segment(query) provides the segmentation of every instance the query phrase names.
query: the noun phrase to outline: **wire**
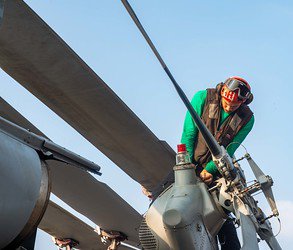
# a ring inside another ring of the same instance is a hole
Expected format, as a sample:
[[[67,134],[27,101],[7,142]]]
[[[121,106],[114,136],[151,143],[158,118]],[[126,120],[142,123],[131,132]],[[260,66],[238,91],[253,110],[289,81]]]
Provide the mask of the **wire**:
[[[243,147],[245,150],[247,154],[248,152],[245,146],[242,144],[238,142],[232,142],[229,144],[228,145],[226,148],[227,151],[229,147],[230,146],[234,144],[238,144],[238,145]]]
[[[279,217],[277,217],[279,224],[279,230],[277,234],[273,236],[276,237],[280,234],[282,227],[281,221]]]

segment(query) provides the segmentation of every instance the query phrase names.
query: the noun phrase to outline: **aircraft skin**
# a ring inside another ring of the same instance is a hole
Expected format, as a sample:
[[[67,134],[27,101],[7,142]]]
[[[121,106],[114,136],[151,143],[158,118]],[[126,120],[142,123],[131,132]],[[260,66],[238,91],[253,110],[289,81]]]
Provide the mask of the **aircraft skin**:
[[[66,43],[35,13],[21,0],[0,0],[0,65],[2,69],[72,126],[132,178],[151,191],[165,176],[174,164],[175,153],[167,143],[158,139],[106,84],[100,77],[96,75]],[[137,212],[105,184],[92,177],[88,172],[99,174],[99,167],[94,164],[52,142],[3,100],[1,98],[1,111],[0,134],[2,138],[0,145],[5,153],[0,162],[1,173],[9,175],[11,181],[2,182],[3,190],[13,190],[13,183],[20,183],[20,189],[28,187],[32,194],[27,197],[28,193],[18,191],[13,194],[14,200],[23,200],[22,204],[10,201],[9,206],[1,209],[0,214],[8,214],[11,207],[18,211],[24,211],[25,216],[11,224],[11,218],[7,217],[5,222],[0,221],[0,226],[4,225],[8,233],[0,242],[0,247],[15,246],[24,243],[37,226],[57,238],[71,238],[78,242],[81,249],[105,249],[98,236],[91,228],[77,218],[48,199],[50,191],[76,210],[90,219],[100,227],[104,233],[116,235],[110,231],[120,232],[119,239],[140,248],[138,234],[142,216]],[[194,175],[183,174],[169,191],[165,192],[153,205],[146,216],[146,220],[154,220],[152,213],[156,208],[161,211],[163,205],[167,209],[160,217],[164,224],[159,231],[165,243],[164,247],[159,246],[155,249],[180,249],[185,244],[191,249],[216,249],[214,238],[223,221],[223,215],[208,192],[205,185]],[[178,211],[190,206],[188,204],[194,204],[195,208],[188,218],[196,218],[189,235],[184,231],[178,230],[174,233],[172,222],[174,218],[170,213],[177,206],[181,207]],[[190,194],[189,203],[184,200],[175,203],[168,197],[172,194],[177,195],[183,190]],[[239,217],[247,226],[251,222],[245,213],[250,210],[244,205],[238,205]],[[36,181],[29,181],[24,178],[29,170],[29,165],[32,169],[29,175],[36,177]],[[268,241],[274,249],[281,249],[271,236]],[[257,249],[252,241],[242,249]],[[199,197],[205,197],[203,204],[196,204],[190,200],[199,200]],[[215,225],[207,221],[212,214],[216,219]],[[18,152],[16,158],[8,154],[11,149]],[[255,237],[244,232],[248,242]],[[183,184],[176,190],[176,184],[183,180],[187,181]],[[153,230],[156,226],[149,221],[148,227]],[[65,182],[62,176],[69,176],[70,182]],[[191,181],[193,186],[192,190],[181,187],[189,186]],[[82,187],[75,185],[77,180],[83,183]],[[14,171],[25,174],[20,176],[14,175]],[[22,158],[27,158],[27,163],[20,163]],[[203,214],[211,208],[210,215]],[[269,226],[264,226],[263,230],[269,230]],[[186,180],[191,176],[194,180]],[[238,200],[234,200],[236,208]],[[163,228],[167,233],[162,233]],[[7,198],[3,193],[2,197]],[[159,204],[164,201],[164,205]]]

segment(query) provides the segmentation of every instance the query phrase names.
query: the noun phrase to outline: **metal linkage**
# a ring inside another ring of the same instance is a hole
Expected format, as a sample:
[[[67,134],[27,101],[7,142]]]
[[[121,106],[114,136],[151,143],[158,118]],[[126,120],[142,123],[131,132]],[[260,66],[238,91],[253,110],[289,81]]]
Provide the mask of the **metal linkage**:
[[[221,174],[227,181],[232,182],[237,176],[237,172],[235,167],[233,164],[232,159],[223,146],[221,146],[221,151],[218,157],[215,157],[213,154],[212,158],[216,165],[218,169]]]
[[[74,240],[70,238],[63,238],[65,239],[61,238],[62,239],[58,238],[52,237],[52,239],[55,245],[56,245],[61,249],[65,247],[67,249],[65,250],[70,250],[75,247],[79,245],[79,242]]]
[[[242,190],[241,190],[240,194],[242,195],[247,193],[252,194],[256,192],[261,190],[259,182],[255,181],[255,183],[247,187]]]
[[[260,188],[264,194],[270,206],[274,216],[278,216],[279,214],[274,197],[272,190],[273,182],[272,178],[268,175],[265,175],[263,171],[261,170],[248,153],[246,154],[245,155],[245,159],[246,158],[255,176],[260,187]]]
[[[95,230],[100,236],[101,238],[102,243],[106,245],[110,243],[110,244],[107,249],[108,250],[117,250],[120,245],[122,241],[127,240],[127,236],[124,234],[120,232],[116,231],[108,231],[104,230],[97,226]]]

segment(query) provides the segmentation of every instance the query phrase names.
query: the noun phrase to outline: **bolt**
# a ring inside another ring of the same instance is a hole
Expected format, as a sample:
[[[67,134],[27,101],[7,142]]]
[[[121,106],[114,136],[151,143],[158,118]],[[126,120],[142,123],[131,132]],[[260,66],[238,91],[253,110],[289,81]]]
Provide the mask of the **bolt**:
[[[227,206],[227,207],[231,205],[231,201],[227,199],[227,200],[224,201],[225,206]]]

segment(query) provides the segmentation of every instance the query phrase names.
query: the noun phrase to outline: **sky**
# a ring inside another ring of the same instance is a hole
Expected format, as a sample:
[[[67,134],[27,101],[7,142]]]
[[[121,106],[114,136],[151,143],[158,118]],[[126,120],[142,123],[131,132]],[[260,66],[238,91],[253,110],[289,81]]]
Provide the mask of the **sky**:
[[[293,196],[289,186],[292,169],[290,156],[293,152],[291,127],[292,117],[292,87],[291,83],[293,39],[293,1],[241,1],[212,1],[184,0],[180,1],[154,0],[134,1],[130,2],[155,45],[177,81],[190,99],[196,91],[214,86],[218,83],[224,81],[230,76],[237,75],[246,79],[251,84],[254,100],[250,106],[255,116],[255,126],[244,142],[245,147],[264,172],[272,177],[274,181],[273,189],[279,210],[282,224],[281,232],[277,238],[284,249],[289,249],[293,242],[292,234],[293,228]],[[61,0],[26,0],[26,2],[108,85],[136,114],[154,133],[159,139],[167,141],[174,150],[180,141],[186,110],[166,75],[127,13],[120,1],[109,0],[89,1]],[[140,187],[108,159],[61,119],[0,69],[0,80],[1,96],[30,121],[55,142],[101,165],[103,175],[97,179],[106,183],[138,211],[143,214],[148,208],[148,199],[141,194]],[[49,235],[39,230],[35,249],[55,249]],[[268,206],[259,194],[263,210],[270,214]],[[52,199],[74,213],[68,206],[52,195]],[[248,177],[253,178],[248,168],[244,163],[243,167]],[[278,223],[273,219],[274,233],[280,229]],[[244,150],[240,149],[236,156],[242,156]],[[261,244],[261,249],[269,249],[265,244]],[[89,223],[86,218],[80,217]]]

